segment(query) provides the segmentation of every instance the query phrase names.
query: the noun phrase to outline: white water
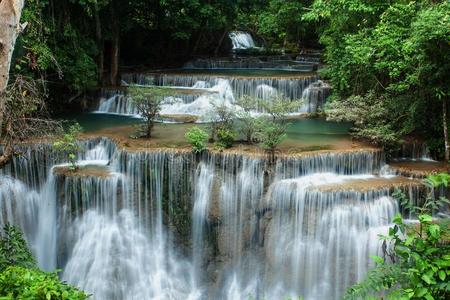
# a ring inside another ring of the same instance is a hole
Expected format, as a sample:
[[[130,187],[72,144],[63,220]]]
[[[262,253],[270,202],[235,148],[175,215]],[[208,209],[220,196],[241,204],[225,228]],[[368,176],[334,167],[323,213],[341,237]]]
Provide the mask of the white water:
[[[93,299],[245,299],[251,297],[258,299],[281,299],[291,296],[302,296],[306,299],[338,299],[349,285],[360,280],[371,266],[370,254],[376,254],[379,248],[377,234],[385,231],[398,207],[385,189],[365,192],[345,191],[323,192],[318,189],[322,184],[338,184],[357,179],[361,180],[373,178],[385,164],[377,152],[361,152],[313,155],[278,159],[274,172],[266,174],[266,161],[261,158],[228,154],[196,157],[188,153],[178,154],[174,152],[130,153],[118,151],[110,141],[102,139],[84,144],[85,150],[81,155],[83,165],[98,165],[109,170],[105,177],[52,175],[49,149],[45,150],[46,164],[36,152],[28,152],[26,160],[19,159],[13,163],[15,168],[0,176],[0,224],[10,222],[20,225],[41,266],[47,269],[63,268],[62,278],[94,295]],[[50,170],[42,179],[43,185],[35,189],[33,175]],[[191,234],[177,232],[190,227]]]
[[[330,90],[329,86],[321,81],[312,81],[309,85],[303,86],[308,80],[299,81],[298,79],[270,80],[265,79],[257,80],[235,80],[227,78],[210,78],[208,82],[197,77],[198,81],[183,80],[174,78],[174,81],[162,82],[163,85],[178,84],[177,88],[205,89],[209,92],[199,95],[189,95],[193,98],[181,98],[177,95],[166,98],[166,103],[162,105],[161,115],[188,115],[197,116],[199,122],[207,122],[212,118],[211,113],[213,108],[212,104],[226,105],[236,110],[241,108],[235,104],[236,99],[245,95],[252,95],[264,101],[269,101],[278,95],[290,95],[292,99],[297,98],[302,101],[302,105],[297,112],[315,112],[322,108],[328,96]],[[139,117],[138,111],[134,105],[132,99],[122,93],[111,95],[108,94],[109,98],[105,96],[100,100],[99,107],[96,113],[107,113],[125,115]],[[261,108],[257,108],[256,112],[263,112]]]
[[[202,280],[201,276],[204,260],[204,242],[205,238],[204,233],[207,223],[209,208],[209,200],[211,195],[214,176],[214,161],[210,161],[207,165],[202,162],[197,168],[196,181],[196,185],[194,195],[194,201],[192,213],[192,223],[193,263],[195,286],[198,286]]]
[[[256,48],[256,45],[252,37],[248,32],[238,31],[233,31],[229,33],[229,37],[232,41],[233,49],[245,49]]]
[[[282,180],[272,186],[267,199],[269,205],[273,210],[273,218],[267,234],[267,244],[265,254],[274,272],[270,275],[272,281],[276,282],[274,290],[281,290],[291,297],[301,295],[308,299],[339,299],[349,285],[362,279],[372,264],[369,256],[377,254],[380,249],[377,234],[386,232],[390,221],[398,210],[396,201],[387,196],[387,191],[371,194],[340,192],[318,192],[310,189],[313,187],[331,183],[336,184],[353,179],[366,179],[371,176],[346,176],[329,173],[318,173],[294,179]],[[293,214],[286,214],[286,210],[293,210]]]

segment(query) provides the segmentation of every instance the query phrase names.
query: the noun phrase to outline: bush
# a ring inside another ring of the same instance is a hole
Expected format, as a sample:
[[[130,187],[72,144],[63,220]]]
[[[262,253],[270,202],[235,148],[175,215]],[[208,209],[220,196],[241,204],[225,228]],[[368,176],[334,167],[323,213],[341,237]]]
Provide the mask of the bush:
[[[69,162],[69,170],[76,170],[78,167],[76,163],[77,161],[77,152],[81,149],[77,142],[77,138],[79,134],[80,134],[82,130],[81,126],[77,122],[68,128],[67,132],[63,135],[62,139],[57,141],[53,143],[53,146],[56,151],[61,153],[66,156]]]
[[[236,136],[236,133],[232,130],[224,128],[220,128],[217,132],[217,139],[216,146],[220,148],[224,148],[226,149],[232,147],[234,140]]]
[[[400,214],[396,215],[393,220],[394,225],[390,228],[387,236],[381,236],[383,253],[383,257],[375,256],[373,258],[378,266],[369,272],[365,280],[349,289],[343,299],[378,299],[382,295],[387,299],[450,299],[450,245],[448,241],[450,234],[448,220],[432,218],[433,211],[438,211],[450,203],[444,196],[436,199],[433,190],[442,186],[449,187],[450,175],[444,173],[436,175],[428,176],[425,182],[432,190],[423,201],[423,206],[415,206],[402,192],[397,191],[394,195],[409,212],[418,217],[418,223],[405,222]]]
[[[82,300],[87,299],[88,296],[83,292],[67,284],[60,281],[56,273],[46,273],[36,269],[29,269],[19,266],[8,266],[0,275],[0,295],[1,299],[19,299],[54,300],[58,299]]]
[[[20,266],[26,268],[32,268],[36,267],[35,261],[32,255],[27,246],[27,244],[20,229],[12,225],[6,224],[3,228],[0,241],[0,272],[8,267],[13,265]]]
[[[192,146],[193,148],[193,152],[198,153],[203,152],[206,148],[206,143],[208,138],[208,134],[203,130],[197,126],[195,126],[190,128],[187,132],[185,136],[188,141]]]
[[[6,224],[3,228],[0,240],[0,299],[35,299],[39,300],[66,299],[87,299],[88,296],[83,292],[67,284],[60,281],[56,273],[46,273],[38,269],[36,265],[35,260],[27,246],[26,242],[20,229],[12,225]]]

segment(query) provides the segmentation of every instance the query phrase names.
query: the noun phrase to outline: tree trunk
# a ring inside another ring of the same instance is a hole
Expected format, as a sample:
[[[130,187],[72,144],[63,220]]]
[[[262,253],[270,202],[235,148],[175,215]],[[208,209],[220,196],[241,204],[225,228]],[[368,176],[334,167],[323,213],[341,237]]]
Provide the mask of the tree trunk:
[[[1,0],[0,3],[0,93],[6,88],[8,82],[10,65],[15,44],[17,37],[21,30],[20,20],[22,11],[24,4],[24,0]]]
[[[444,134],[445,154],[445,160],[448,162],[450,159],[450,148],[448,132],[447,113],[447,104],[448,100],[447,97],[444,97],[443,102],[443,108],[442,106],[443,112],[443,128]]]
[[[110,79],[110,83],[112,86],[116,86],[118,82],[119,57],[120,45],[120,28],[116,17],[114,0],[111,5],[112,26],[112,30],[111,57],[111,62]]]
[[[118,81],[118,77],[119,59],[119,50],[120,44],[119,46],[120,41],[119,34],[115,31],[113,38],[111,48],[111,66],[110,83],[112,86],[116,86]]]
[[[20,25],[20,20],[24,4],[24,0],[0,0],[0,95],[4,92],[7,86],[9,78],[9,73],[13,51],[14,51],[15,43],[18,35],[24,26]],[[0,99],[0,138],[2,138],[2,131],[4,120],[4,107],[5,103]],[[9,160],[8,145],[5,145],[2,157],[0,155],[0,165],[6,163],[4,162]]]
[[[96,42],[98,51],[99,51],[97,59],[97,63],[98,81],[100,85],[102,85],[104,69],[104,47],[102,35],[101,23],[100,19],[98,6],[96,2],[95,7],[95,14],[96,36]]]
[[[199,30],[199,35],[197,37],[196,41],[192,50],[190,54],[190,56],[191,56],[195,55],[198,51],[198,49],[200,45],[200,43],[202,39],[204,31],[204,27],[202,25],[200,32]]]
[[[219,42],[216,47],[214,52],[214,56],[217,57],[220,50],[220,46],[221,47],[226,36],[227,36],[228,30],[225,29],[219,41]]]

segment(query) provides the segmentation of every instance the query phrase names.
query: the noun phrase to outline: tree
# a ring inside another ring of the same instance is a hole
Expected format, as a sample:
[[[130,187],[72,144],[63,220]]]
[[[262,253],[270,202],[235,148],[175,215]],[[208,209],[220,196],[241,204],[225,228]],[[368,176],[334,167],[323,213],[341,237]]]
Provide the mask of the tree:
[[[311,35],[315,35],[314,27],[310,24],[302,20],[302,17],[306,12],[305,8],[309,6],[312,1],[284,0],[269,0],[268,2],[260,12],[258,20],[258,33],[270,39],[273,44],[281,47],[286,48],[291,41],[293,44],[290,50],[298,50],[299,46],[306,46],[300,43],[307,39],[311,39]]]
[[[25,24],[20,24],[21,15],[25,0],[4,0],[0,2],[0,93],[2,93],[7,87],[12,56],[18,34],[23,30]],[[0,117],[0,128],[3,120]]]
[[[219,101],[221,102],[211,102],[212,108],[208,113],[210,121],[210,140],[213,141],[219,138],[219,131],[224,139],[228,139],[232,136],[235,136],[234,131],[234,124],[236,117],[236,112],[234,108],[229,106],[225,102]],[[229,144],[228,140],[225,144]]]
[[[260,128],[259,123],[259,118],[253,113],[256,109],[259,101],[258,99],[248,95],[244,95],[243,97],[239,98],[235,103],[243,109],[237,112],[237,117],[239,120],[239,131],[243,133],[248,144],[252,144],[255,138],[255,134],[258,130]]]
[[[0,96],[0,102],[4,104],[0,112],[3,116],[4,123],[0,130],[0,134],[3,144],[3,152],[0,156],[0,168],[7,164],[18,151],[15,149],[19,143],[27,139],[52,136],[61,132],[60,122],[49,120],[42,91],[42,84],[35,80],[21,76],[17,76],[14,80]]]
[[[129,90],[129,93],[128,93],[142,118],[143,124],[141,129],[144,137],[147,138],[151,138],[151,135],[155,122],[158,118],[164,102],[167,101],[166,97],[170,96],[170,92],[166,89],[161,88],[132,86]]]
[[[275,160],[275,154],[278,146],[286,137],[286,133],[289,123],[288,118],[288,114],[299,110],[301,106],[301,101],[294,101],[281,95],[276,95],[261,104],[266,114],[266,116],[261,117],[260,129],[258,132],[257,136],[260,143],[260,147],[268,153],[270,162],[273,163]]]
[[[185,136],[188,141],[192,145],[194,153],[199,153],[203,152],[206,148],[206,143],[208,138],[208,134],[203,130],[197,126],[192,126],[187,132]]]
[[[311,7],[311,11],[303,17],[324,24],[320,39],[325,47],[325,59],[328,67],[323,74],[332,82],[334,102],[329,117],[334,118],[334,113],[346,108],[355,111],[352,106],[358,101],[357,107],[362,107],[369,101],[373,107],[367,106],[366,111],[359,111],[371,120],[369,124],[355,124],[357,136],[365,136],[389,147],[394,146],[406,135],[423,135],[433,151],[443,157],[450,156],[450,146],[448,142],[448,123],[447,104],[449,95],[450,75],[450,5],[448,1],[429,1],[425,0],[408,2],[398,0],[394,1],[332,0],[316,0]],[[371,117],[369,111],[374,112],[374,107],[380,108],[383,116],[376,112],[377,118]],[[356,122],[360,117],[354,114],[347,120]]]
[[[20,21],[22,11],[25,0],[4,0],[0,2],[0,97],[1,97],[7,87],[12,56],[17,37],[24,26],[21,26]],[[4,126],[4,118],[5,104],[2,98],[0,98],[0,129]],[[0,167],[2,164],[2,159],[0,156]],[[0,131],[0,137],[2,139],[1,130]]]
[[[71,125],[68,129],[63,135],[62,139],[57,141],[53,143],[53,146],[56,151],[61,153],[66,156],[69,162],[69,170],[75,171],[78,167],[76,163],[77,161],[77,154],[80,149],[77,139],[78,135],[80,134],[82,130],[81,126],[77,122],[76,124]]]
[[[421,200],[422,206],[415,206],[402,192],[397,191],[395,195],[407,210],[418,217],[419,224],[406,223],[398,213],[393,220],[394,226],[389,229],[389,235],[381,237],[384,251],[383,257],[375,256],[373,258],[377,264],[376,268],[370,271],[364,281],[350,288],[347,293],[345,299],[375,299],[381,294],[388,299],[448,299],[450,295],[450,283],[448,279],[450,275],[450,246],[448,239],[450,233],[448,220],[435,220],[432,216],[433,211],[437,211],[450,203],[445,197],[436,198],[433,190],[441,186],[448,187],[450,180],[450,174],[440,174],[428,176],[425,182],[430,187],[430,192],[426,198]]]

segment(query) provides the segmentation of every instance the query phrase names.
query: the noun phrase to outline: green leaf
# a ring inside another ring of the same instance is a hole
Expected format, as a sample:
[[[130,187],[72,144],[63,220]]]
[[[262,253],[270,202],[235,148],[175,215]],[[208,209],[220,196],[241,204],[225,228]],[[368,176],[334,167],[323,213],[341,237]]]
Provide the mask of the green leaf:
[[[394,216],[393,221],[393,223],[399,225],[401,225],[403,222],[402,217],[400,213],[398,213]]]
[[[432,216],[425,214],[421,214],[423,215],[419,215],[419,221],[422,223],[428,223],[432,222]]]
[[[378,256],[370,256],[372,257],[370,258],[378,264],[384,264],[384,259]]]
[[[446,274],[444,270],[440,270],[438,273],[439,278],[443,281],[445,280],[446,276]]]
[[[433,238],[438,239],[440,238],[440,226],[436,224],[433,224],[429,226],[428,229],[429,232]]]

